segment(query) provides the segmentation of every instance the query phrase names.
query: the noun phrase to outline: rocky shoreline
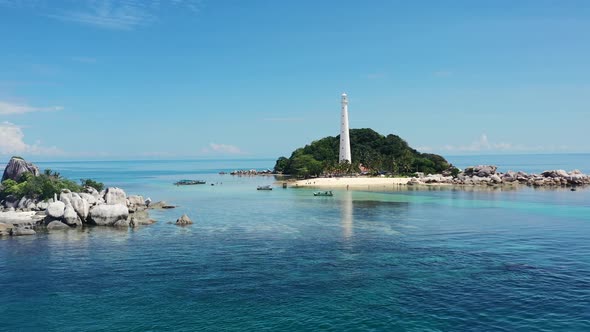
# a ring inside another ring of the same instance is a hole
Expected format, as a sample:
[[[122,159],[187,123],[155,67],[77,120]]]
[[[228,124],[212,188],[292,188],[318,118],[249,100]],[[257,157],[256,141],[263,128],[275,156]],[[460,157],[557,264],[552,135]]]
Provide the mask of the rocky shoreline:
[[[147,225],[156,222],[149,218],[148,209],[165,208],[175,207],[162,202],[152,203],[150,198],[145,199],[139,195],[127,195],[123,189],[112,187],[99,191],[91,186],[84,186],[80,192],[73,192],[68,189],[62,189],[59,194],[55,193],[51,199],[37,199],[25,196],[21,197],[4,193],[3,198],[0,202],[0,235],[33,235],[37,230],[44,229],[50,231],[91,226],[136,227],[140,225]],[[2,178],[2,187],[11,180],[13,185],[24,175],[28,174],[33,180],[42,176],[37,166],[19,157],[12,157],[5,169]]]
[[[448,174],[440,174],[430,175],[418,174],[408,181],[407,185],[436,184],[465,185],[487,185],[491,186],[506,185],[523,185],[535,187],[569,187],[574,188],[578,186],[590,185],[590,176],[585,174],[578,170],[567,172],[564,170],[548,170],[539,174],[531,173],[509,171],[505,173],[497,172],[497,166],[489,165],[480,165],[467,168],[455,176]]]
[[[24,197],[17,202],[4,201],[0,202],[0,235],[30,235],[35,234],[37,229],[44,228],[48,230],[64,229],[91,226],[136,227],[142,225],[148,225],[156,222],[149,218],[148,209],[156,208],[166,204],[155,203],[152,208],[149,200],[144,200],[142,196],[136,195],[127,196],[121,188],[110,187],[100,192],[88,187],[78,193],[64,190],[53,198],[46,201],[37,201]]]

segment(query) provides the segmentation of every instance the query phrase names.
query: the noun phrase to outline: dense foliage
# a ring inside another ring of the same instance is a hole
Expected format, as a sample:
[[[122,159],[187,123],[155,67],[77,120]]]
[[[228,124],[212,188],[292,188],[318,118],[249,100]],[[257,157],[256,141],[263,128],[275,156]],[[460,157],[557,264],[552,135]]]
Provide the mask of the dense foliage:
[[[35,176],[30,173],[25,173],[16,181],[9,179],[2,182],[0,186],[0,199],[4,199],[11,196],[17,200],[25,196],[29,198],[45,200],[44,199],[52,198],[55,194],[60,193],[62,189],[68,189],[73,192],[81,192],[84,186],[90,186],[100,190],[104,189],[104,184],[88,179],[81,179],[82,185],[78,185],[76,182],[62,178],[60,174],[47,169],[42,174]]]
[[[80,179],[82,187],[91,187],[95,189],[100,192],[101,191],[104,189],[104,184],[91,179]]]
[[[351,150],[353,163],[338,164],[339,150],[339,136],[334,137],[330,136],[321,139],[294,151],[289,158],[281,157],[277,160],[274,172],[306,177],[311,176],[317,176],[323,174],[343,174],[359,172],[361,164],[372,174],[387,173],[399,175],[406,175],[416,172],[421,172],[434,174],[454,169],[441,155],[421,153],[412,148],[400,137],[392,134],[384,136],[371,129],[350,129]]]

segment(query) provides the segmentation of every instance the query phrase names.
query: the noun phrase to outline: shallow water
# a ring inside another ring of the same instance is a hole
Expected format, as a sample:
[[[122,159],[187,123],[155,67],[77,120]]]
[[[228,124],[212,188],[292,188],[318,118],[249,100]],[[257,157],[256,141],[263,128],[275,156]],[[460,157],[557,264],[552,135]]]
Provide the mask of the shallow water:
[[[389,192],[334,191],[334,197],[314,197],[309,189],[276,188],[272,191],[256,191],[256,186],[275,182],[273,177],[237,177],[216,174],[220,170],[232,170],[231,164],[218,167],[212,162],[155,162],[49,163],[51,168],[71,178],[93,177],[127,190],[179,205],[178,209],[158,211],[153,214],[159,223],[134,230],[95,228],[0,239],[0,311],[5,318],[0,330],[93,331],[293,330],[446,331],[524,330],[529,331],[589,331],[590,323],[590,190],[453,190],[447,188]],[[216,184],[178,187],[171,184],[180,178],[203,179]],[[269,167],[269,161],[234,161],[235,168]],[[192,226],[178,227],[170,223],[185,212],[196,222]]]

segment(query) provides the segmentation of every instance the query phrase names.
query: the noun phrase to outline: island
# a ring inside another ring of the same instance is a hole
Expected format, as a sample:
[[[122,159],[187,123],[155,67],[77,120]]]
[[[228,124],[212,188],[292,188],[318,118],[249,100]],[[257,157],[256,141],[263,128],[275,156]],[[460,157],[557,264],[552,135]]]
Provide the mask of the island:
[[[349,129],[352,164],[347,160],[340,162],[339,157],[340,136],[329,136],[313,142],[292,152],[290,157],[278,157],[273,172],[291,176],[290,185],[294,187],[343,188],[352,189],[357,188],[368,189],[391,188],[392,186],[441,185],[468,186],[514,186],[523,185],[537,187],[568,187],[574,190],[578,186],[590,185],[590,177],[577,170],[568,171],[562,170],[548,170],[538,174],[530,174],[520,171],[498,172],[496,165],[476,165],[460,170],[440,155],[419,152],[409,146],[407,142],[398,136],[391,134],[384,136],[371,129]]]

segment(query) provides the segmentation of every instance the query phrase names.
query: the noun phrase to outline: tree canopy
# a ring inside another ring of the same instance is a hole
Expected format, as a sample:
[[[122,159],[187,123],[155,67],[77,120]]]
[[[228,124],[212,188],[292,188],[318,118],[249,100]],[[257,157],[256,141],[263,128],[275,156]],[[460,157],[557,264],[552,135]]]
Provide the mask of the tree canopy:
[[[88,186],[93,187],[98,190],[102,190],[105,184],[89,179],[80,179],[81,185],[79,185],[75,182],[61,177],[59,173],[46,169],[43,173],[36,176],[29,172],[23,173],[17,181],[10,179],[3,181],[0,185],[0,200],[11,196],[17,199],[25,197],[44,200],[52,197],[56,194],[60,193],[62,189],[68,189],[74,192],[78,192],[82,191],[83,187]]]
[[[295,149],[289,158],[281,157],[276,162],[274,172],[302,177],[317,176],[324,174],[345,174],[353,172],[358,172],[361,165],[367,169],[373,174],[386,173],[401,175],[406,175],[416,172],[433,173],[441,173],[453,167],[442,156],[434,154],[421,153],[409,146],[406,141],[396,135],[390,134],[386,136],[380,134],[371,129],[365,128],[361,129],[350,129],[352,164],[338,162],[340,137],[329,136],[313,142],[302,148]]]

